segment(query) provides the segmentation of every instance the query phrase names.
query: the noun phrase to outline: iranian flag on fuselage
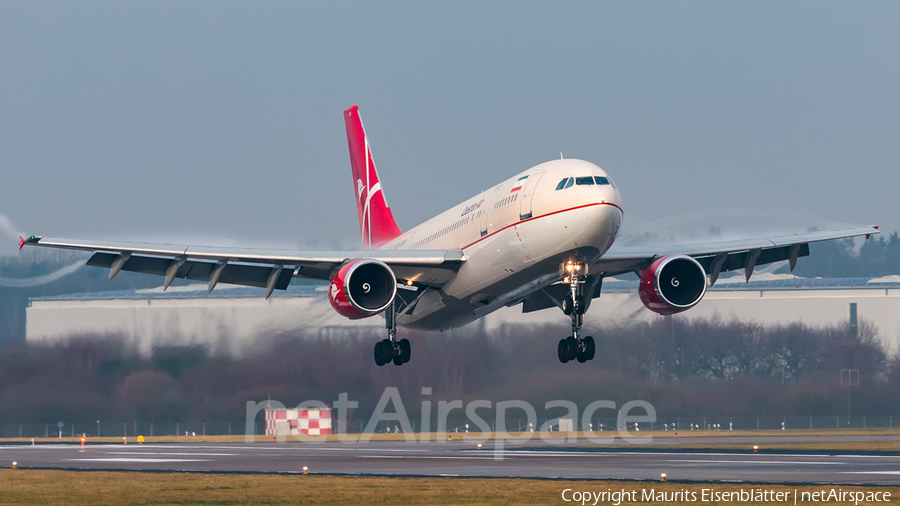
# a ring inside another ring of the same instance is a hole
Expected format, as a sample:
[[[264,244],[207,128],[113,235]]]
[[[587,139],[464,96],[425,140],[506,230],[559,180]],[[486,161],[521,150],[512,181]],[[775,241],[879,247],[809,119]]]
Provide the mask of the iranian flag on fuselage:
[[[524,176],[520,178],[519,178],[511,190],[511,193],[517,191],[521,189],[524,183],[524,182],[528,177],[529,176]]]

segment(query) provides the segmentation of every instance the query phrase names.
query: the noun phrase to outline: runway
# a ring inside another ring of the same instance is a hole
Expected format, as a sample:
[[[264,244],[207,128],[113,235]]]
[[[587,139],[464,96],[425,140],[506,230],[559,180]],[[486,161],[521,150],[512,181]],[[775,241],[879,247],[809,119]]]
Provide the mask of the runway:
[[[818,452],[766,453],[669,449],[643,449],[636,444],[612,449],[591,448],[587,443],[561,445],[532,440],[513,444],[507,441],[503,452],[494,452],[494,442],[486,442],[480,450],[472,441],[429,442],[311,443],[199,444],[89,444],[83,447],[76,444],[0,445],[0,465],[6,467],[16,460],[20,469],[33,468],[178,471],[256,473],[300,473],[305,465],[312,474],[419,476],[499,477],[518,478],[659,480],[661,472],[671,481],[900,485],[900,454],[882,454]],[[678,443],[691,443],[698,440],[715,439],[717,443],[730,438],[685,438]]]

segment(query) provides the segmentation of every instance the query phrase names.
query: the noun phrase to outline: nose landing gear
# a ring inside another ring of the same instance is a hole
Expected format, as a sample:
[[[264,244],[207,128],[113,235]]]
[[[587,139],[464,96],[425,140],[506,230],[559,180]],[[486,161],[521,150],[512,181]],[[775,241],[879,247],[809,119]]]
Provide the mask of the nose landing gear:
[[[579,335],[583,322],[583,316],[587,309],[584,292],[587,275],[587,265],[573,262],[566,262],[561,269],[565,276],[564,281],[569,284],[570,291],[561,304],[564,314],[571,317],[572,325],[572,335],[559,341],[558,346],[558,357],[561,363],[566,363],[573,360],[583,363],[594,358],[595,352],[595,343],[592,335],[583,338]]]

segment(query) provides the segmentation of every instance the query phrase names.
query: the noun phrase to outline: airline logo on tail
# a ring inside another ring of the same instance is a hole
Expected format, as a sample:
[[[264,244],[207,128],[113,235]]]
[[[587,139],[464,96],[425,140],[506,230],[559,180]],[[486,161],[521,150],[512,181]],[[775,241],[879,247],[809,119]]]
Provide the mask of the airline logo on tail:
[[[401,234],[383,194],[367,137],[359,115],[357,106],[353,106],[344,112],[353,177],[357,202],[360,230],[363,247],[369,249],[376,248],[397,237]]]

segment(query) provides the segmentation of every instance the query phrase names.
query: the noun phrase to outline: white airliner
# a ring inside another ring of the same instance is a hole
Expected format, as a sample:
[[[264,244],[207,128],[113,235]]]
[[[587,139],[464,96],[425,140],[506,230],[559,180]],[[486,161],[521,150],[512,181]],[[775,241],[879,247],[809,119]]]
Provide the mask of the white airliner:
[[[571,320],[571,334],[558,342],[557,351],[560,362],[591,360],[595,353],[594,338],[581,335],[582,320],[593,299],[600,295],[603,277],[635,271],[640,278],[639,295],[646,308],[663,315],[684,311],[696,305],[722,272],[743,268],[748,281],[755,266],[788,259],[792,270],[798,258],[809,254],[809,243],[879,233],[875,226],[744,240],[707,242],[659,247],[613,247],[625,214],[619,190],[607,172],[592,163],[574,159],[553,160],[530,168],[469,199],[410,230],[401,233],[385,198],[356,105],[344,111],[363,251],[303,251],[219,248],[215,247],[118,242],[112,243],[39,237],[20,238],[20,248],[25,245],[94,251],[86,265],[108,268],[110,280],[121,270],[162,275],[166,289],[176,277],[209,282],[210,292],[219,282],[266,288],[267,299],[275,289],[284,290],[294,277],[330,280],[329,301],[338,313],[354,320],[384,313],[388,338],[377,342],[374,349],[375,363],[401,365],[410,359],[409,339],[396,339],[397,326],[433,330],[460,327],[502,307],[521,304],[525,313],[558,306]]]

